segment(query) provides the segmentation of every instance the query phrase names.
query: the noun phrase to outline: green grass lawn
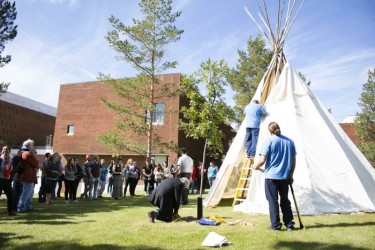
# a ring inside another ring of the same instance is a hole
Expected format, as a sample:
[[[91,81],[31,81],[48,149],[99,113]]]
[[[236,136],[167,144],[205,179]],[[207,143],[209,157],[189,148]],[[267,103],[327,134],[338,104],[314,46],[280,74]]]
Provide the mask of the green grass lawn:
[[[62,198],[55,200],[53,205],[39,204],[35,198],[33,202],[36,211],[30,213],[18,214],[14,217],[8,217],[6,211],[6,203],[3,195],[0,200],[0,249],[165,249],[204,249],[201,244],[209,232],[213,231],[227,238],[233,245],[224,248],[229,249],[371,249],[375,249],[375,214],[323,215],[301,217],[307,229],[303,230],[275,232],[266,230],[269,224],[269,215],[251,215],[231,211],[231,201],[224,201],[219,207],[211,209],[204,209],[204,217],[216,215],[224,218],[226,222],[218,226],[201,226],[194,221],[190,222],[185,221],[168,223],[157,221],[153,224],[148,223],[147,212],[156,208],[148,202],[148,197],[141,196],[134,198],[127,197],[117,200],[107,197],[95,201],[83,200],[77,204],[66,204]],[[196,195],[189,195],[190,205],[180,207],[180,213],[181,217],[196,216]],[[241,221],[245,221],[248,225],[229,225],[229,222]],[[298,222],[296,217],[296,226]]]

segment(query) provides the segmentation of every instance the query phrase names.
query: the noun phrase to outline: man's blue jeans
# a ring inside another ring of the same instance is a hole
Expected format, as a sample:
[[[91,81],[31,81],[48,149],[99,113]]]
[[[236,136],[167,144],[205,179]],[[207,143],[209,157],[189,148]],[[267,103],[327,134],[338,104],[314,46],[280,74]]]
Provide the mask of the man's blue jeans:
[[[279,209],[279,204],[278,199],[280,195],[280,204],[281,210],[283,214],[283,221],[285,226],[289,228],[294,225],[293,219],[293,215],[290,202],[288,198],[289,180],[285,180],[265,179],[265,192],[269,205],[269,209],[271,225],[274,229],[279,229],[283,226],[280,222]]]
[[[34,192],[34,183],[29,183],[23,182],[23,187],[21,195],[19,200],[18,207],[17,211],[20,212],[28,211],[32,210],[32,200]]]
[[[247,156],[252,156],[254,157],[256,152],[256,148],[258,140],[259,132],[259,128],[246,128],[246,150]]]

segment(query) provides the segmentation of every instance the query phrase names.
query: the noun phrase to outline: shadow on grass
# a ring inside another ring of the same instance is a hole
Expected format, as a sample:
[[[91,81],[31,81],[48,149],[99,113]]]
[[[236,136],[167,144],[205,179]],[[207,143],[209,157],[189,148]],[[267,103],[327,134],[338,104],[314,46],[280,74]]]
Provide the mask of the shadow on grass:
[[[324,249],[322,250],[329,249],[335,249],[356,250],[363,250],[368,248],[365,248],[357,247],[345,244],[334,244],[315,242],[307,242],[297,241],[289,242],[281,241],[276,244],[275,243],[274,249]]]
[[[24,239],[33,238],[30,236],[17,236],[17,234],[12,233],[8,233],[0,232],[0,249],[4,249],[5,246],[9,241],[14,240],[20,240]]]
[[[33,203],[34,211],[25,213],[17,213],[17,216],[13,217],[7,217],[6,210],[1,207],[2,211],[0,211],[0,223],[5,223],[9,222],[17,224],[33,224],[48,225],[52,223],[56,225],[66,225],[70,224],[72,225],[77,224],[76,220],[77,216],[84,217],[90,214],[104,211],[109,212],[125,210],[128,208],[134,207],[155,208],[149,201],[149,197],[143,196],[138,196],[133,198],[129,197],[116,200],[110,197],[106,197],[96,200],[81,199],[79,203],[65,203],[64,199],[54,199],[52,205],[48,205],[44,203],[40,203],[34,198]],[[189,196],[189,205],[180,206],[186,208],[194,208],[197,204],[196,196]],[[95,221],[91,220],[87,220],[88,223],[94,223]]]
[[[308,226],[309,229],[314,228],[327,228],[344,227],[355,227],[370,226],[374,226],[375,224],[375,222],[364,222],[362,223],[343,223],[331,224],[315,223],[315,225]]]
[[[75,249],[110,249],[114,250],[127,249],[133,249],[138,250],[143,249],[158,250],[163,248],[154,247],[145,245],[128,246],[124,245],[104,244],[99,244],[87,246],[84,246],[76,242],[54,241],[37,243],[28,243],[27,245],[21,244],[23,245],[18,245],[17,240],[28,238],[32,237],[24,236],[20,237],[15,234],[9,233],[0,233],[0,246],[3,250],[4,248],[9,249],[19,250],[30,249],[70,249],[68,250]]]

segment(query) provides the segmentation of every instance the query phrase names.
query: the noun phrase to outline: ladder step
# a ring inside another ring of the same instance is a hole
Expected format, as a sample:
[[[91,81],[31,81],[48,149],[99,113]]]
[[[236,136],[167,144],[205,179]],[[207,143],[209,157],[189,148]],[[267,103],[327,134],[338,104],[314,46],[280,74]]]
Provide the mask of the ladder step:
[[[235,198],[234,201],[245,201],[247,199],[239,198]]]
[[[240,176],[238,184],[233,202],[233,206],[246,200],[247,192],[248,190],[249,192],[249,186],[251,179],[252,174],[252,170],[254,170],[251,166],[254,164],[253,160],[251,160],[247,159],[241,171],[241,176]]]

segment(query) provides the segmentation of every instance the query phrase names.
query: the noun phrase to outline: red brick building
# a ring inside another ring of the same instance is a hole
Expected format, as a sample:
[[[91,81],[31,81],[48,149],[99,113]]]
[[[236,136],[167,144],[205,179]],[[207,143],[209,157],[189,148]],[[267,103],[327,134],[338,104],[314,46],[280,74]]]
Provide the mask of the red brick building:
[[[54,152],[58,152],[64,155],[64,158],[69,157],[76,157],[83,161],[86,154],[95,154],[103,158],[108,162],[112,157],[113,152],[112,149],[102,146],[97,139],[97,136],[104,134],[114,129],[115,124],[114,119],[115,113],[107,107],[100,101],[100,97],[113,100],[119,100],[119,97],[111,92],[109,87],[100,82],[97,81],[93,82],[87,82],[67,84],[61,84],[60,89],[59,99],[54,138]],[[164,97],[160,95],[156,95],[155,104],[159,105],[163,111],[162,116],[158,122],[154,124],[154,129],[162,139],[167,142],[171,141],[180,147],[186,147],[190,156],[198,161],[202,159],[203,145],[203,141],[198,141],[186,138],[183,132],[178,130],[178,121],[182,118],[179,109],[188,102],[184,96]],[[164,152],[153,151],[153,156],[157,164],[167,160],[170,164],[179,156],[174,150],[168,150]],[[181,74],[167,74],[158,76],[160,85],[168,83],[172,83],[178,86],[180,82]],[[122,159],[126,161],[130,157],[137,161],[139,166],[143,166],[145,158],[132,152],[124,152]],[[229,140],[232,139],[235,134],[229,126],[225,126],[228,141],[224,143],[225,147],[224,152],[228,149]],[[133,141],[138,142],[147,142],[147,137],[139,137],[129,134],[129,138]]]
[[[350,139],[355,143],[359,140],[358,136],[356,135],[355,130],[356,128],[354,123],[339,123],[339,124],[341,127],[345,132]]]
[[[36,146],[45,146],[51,143],[51,138],[54,133],[56,114],[56,108],[35,101],[15,94],[8,91],[5,93],[0,95],[0,145],[6,144],[14,148],[19,148],[26,139],[30,138],[35,141]]]

